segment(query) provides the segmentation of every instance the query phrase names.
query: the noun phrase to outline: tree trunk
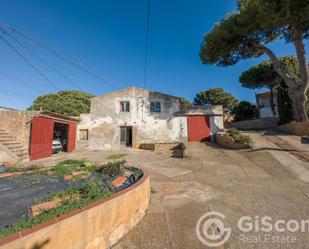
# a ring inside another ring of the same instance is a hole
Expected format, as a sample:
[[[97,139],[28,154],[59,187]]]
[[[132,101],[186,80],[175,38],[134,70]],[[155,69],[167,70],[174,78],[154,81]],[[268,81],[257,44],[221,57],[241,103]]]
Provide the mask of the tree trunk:
[[[300,71],[301,83],[299,87],[300,94],[299,95],[300,100],[298,101],[303,101],[303,102],[299,104],[299,108],[302,108],[302,117],[303,121],[308,121],[308,116],[306,108],[307,98],[307,93],[309,85],[309,71],[308,64],[306,56],[305,46],[303,42],[302,37],[303,32],[300,30],[296,30],[294,36],[293,43],[295,47],[298,60],[299,64]]]
[[[278,59],[272,51],[266,47],[262,46],[261,50],[269,56],[273,64],[276,71],[280,76],[288,85],[291,89],[292,93],[293,107],[293,114],[295,121],[300,122],[307,121],[308,119],[307,112],[305,107],[307,99],[306,94],[305,94],[308,88],[307,84],[305,89],[303,84],[302,83],[302,87],[288,74]],[[305,58],[305,55],[301,55],[302,57],[304,56]]]
[[[306,94],[303,93],[299,90],[292,90],[291,98],[293,102],[293,115],[296,122],[301,122],[306,121],[308,117],[307,116],[306,104],[307,98]]]
[[[270,92],[270,103],[273,116],[273,117],[277,116],[276,109],[275,110],[274,98],[273,87],[272,84],[269,88]]]

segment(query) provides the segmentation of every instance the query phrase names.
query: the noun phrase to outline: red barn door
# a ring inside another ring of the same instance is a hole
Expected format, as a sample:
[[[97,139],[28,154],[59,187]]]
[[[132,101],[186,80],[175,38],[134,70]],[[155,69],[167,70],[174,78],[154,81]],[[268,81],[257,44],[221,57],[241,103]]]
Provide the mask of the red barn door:
[[[75,123],[71,123],[69,124],[68,133],[68,147],[67,151],[70,152],[74,151],[76,146],[76,125]]]
[[[33,117],[32,122],[31,134],[30,151],[30,159],[33,160],[45,157],[51,156],[52,154],[52,146],[53,136],[54,122],[53,120],[41,117]]]
[[[188,140],[189,142],[198,141],[200,142],[210,140],[210,133],[209,116],[189,116],[187,117],[188,125]]]

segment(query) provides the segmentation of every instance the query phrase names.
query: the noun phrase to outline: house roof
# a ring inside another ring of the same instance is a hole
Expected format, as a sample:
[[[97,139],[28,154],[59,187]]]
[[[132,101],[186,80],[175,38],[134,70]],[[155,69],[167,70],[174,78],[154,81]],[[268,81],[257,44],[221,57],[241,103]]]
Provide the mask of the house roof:
[[[40,111],[39,114],[39,116],[45,117],[47,118],[54,119],[59,121],[75,123],[77,123],[81,120],[79,118],[75,118],[73,117],[60,114],[48,111]]]
[[[111,95],[117,93],[119,93],[124,92],[122,93],[128,92],[135,90],[140,90],[153,93],[159,94],[175,98],[179,98],[179,97],[168,94],[167,94],[160,92],[155,91],[143,88],[135,87],[127,87],[129,88],[125,88],[117,90],[110,92],[97,96],[96,96],[91,99],[99,98],[105,96]],[[123,95],[131,95],[128,93],[126,94]]]

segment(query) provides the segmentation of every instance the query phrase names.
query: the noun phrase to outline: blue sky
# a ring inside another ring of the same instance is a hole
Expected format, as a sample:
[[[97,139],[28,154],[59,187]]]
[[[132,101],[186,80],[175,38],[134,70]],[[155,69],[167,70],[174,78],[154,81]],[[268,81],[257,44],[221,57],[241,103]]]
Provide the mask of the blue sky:
[[[83,66],[119,88],[130,86],[143,87],[143,77],[145,45],[146,9],[146,0],[85,1],[69,0],[2,0],[0,11],[1,21],[40,41]],[[255,90],[246,89],[241,87],[238,81],[240,73],[268,57],[263,57],[241,61],[237,65],[225,68],[212,65],[202,65],[198,55],[201,42],[205,33],[210,31],[213,25],[236,8],[236,1],[218,0],[195,0],[192,8],[174,43],[172,42],[192,0],[151,0],[149,36],[149,49],[146,88],[186,98],[192,100],[197,92],[213,87],[222,87],[240,100],[256,101],[254,96]],[[2,41],[0,39],[0,106],[5,106],[22,109],[29,107],[36,96],[57,91],[42,77]],[[19,36],[14,36],[21,42],[43,58],[54,67],[77,84],[82,89],[93,94],[98,95],[115,90],[116,88],[96,79]],[[10,41],[13,45],[21,52],[45,75],[60,89],[76,89],[72,85],[48,68],[25,50]],[[279,55],[295,54],[291,44],[279,41],[269,46]]]

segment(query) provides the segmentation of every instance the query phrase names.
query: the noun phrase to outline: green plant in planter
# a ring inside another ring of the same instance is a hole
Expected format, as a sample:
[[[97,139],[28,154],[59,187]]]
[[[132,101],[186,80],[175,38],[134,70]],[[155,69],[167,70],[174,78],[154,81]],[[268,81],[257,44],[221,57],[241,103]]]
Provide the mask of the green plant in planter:
[[[248,144],[252,143],[252,142],[251,138],[247,135],[242,134],[240,131],[234,128],[230,128],[232,129],[227,129],[226,133],[227,135],[228,136],[233,139],[235,143]]]
[[[125,169],[124,167],[125,161],[117,161],[115,162],[109,162],[108,164],[104,165],[101,166],[97,171],[101,173],[110,177],[116,176],[118,175],[122,175],[124,173]]]
[[[30,215],[27,218],[17,222],[18,223],[13,224],[7,228],[0,230],[0,238],[4,237],[12,233],[18,232],[26,228],[29,228],[42,223],[49,219],[60,216],[60,215],[85,206],[100,199],[103,199],[108,197],[113,193],[108,190],[104,190],[99,182],[95,181],[91,181],[83,184],[77,187],[73,187],[68,189],[51,194],[47,196],[40,201],[48,201],[53,200],[57,198],[62,200],[61,204],[53,209],[47,210],[38,215],[34,217]]]

